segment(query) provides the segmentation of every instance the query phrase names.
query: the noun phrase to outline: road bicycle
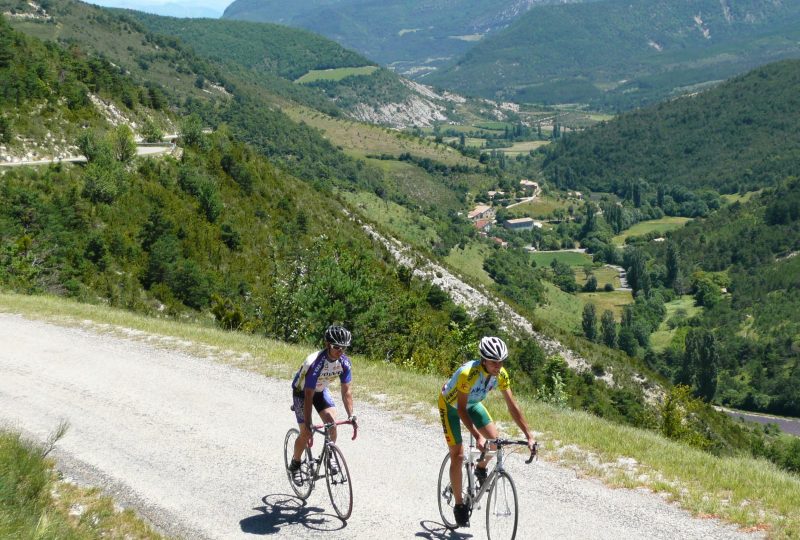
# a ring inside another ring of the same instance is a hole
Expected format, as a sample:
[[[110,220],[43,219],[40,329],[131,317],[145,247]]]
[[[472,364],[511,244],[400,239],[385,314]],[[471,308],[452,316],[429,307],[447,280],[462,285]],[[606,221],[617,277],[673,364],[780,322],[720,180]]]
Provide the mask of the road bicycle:
[[[332,441],[330,435],[330,430],[336,426],[348,424],[353,427],[353,441],[357,435],[357,424],[355,418],[349,420],[312,426],[312,432],[322,434],[324,438],[321,453],[315,458],[310,447],[306,447],[301,458],[300,472],[299,476],[300,482],[296,483],[292,473],[289,469],[289,464],[293,458],[295,442],[300,435],[299,429],[291,428],[286,434],[284,449],[285,466],[290,485],[297,496],[305,501],[310,495],[317,480],[325,478],[330,499],[336,513],[342,520],[347,520],[352,512],[352,485],[348,467],[342,452]]]
[[[462,478],[462,500],[468,506],[470,516],[473,511],[479,509],[483,496],[487,494],[486,507],[486,527],[489,540],[511,540],[515,538],[518,521],[518,502],[516,489],[513,480],[504,467],[505,453],[514,451],[505,448],[514,445],[528,446],[526,440],[512,440],[500,438],[487,440],[484,448],[494,448],[495,464],[483,483],[479,485],[473,469],[487,456],[487,451],[481,452],[475,448],[474,439],[470,436],[470,443],[464,463],[465,471]],[[455,497],[450,480],[450,456],[448,452],[441,465],[437,488],[437,498],[441,517],[447,529],[454,529],[458,526],[454,519],[453,512]],[[526,464],[530,464],[536,456],[538,445],[535,445]]]

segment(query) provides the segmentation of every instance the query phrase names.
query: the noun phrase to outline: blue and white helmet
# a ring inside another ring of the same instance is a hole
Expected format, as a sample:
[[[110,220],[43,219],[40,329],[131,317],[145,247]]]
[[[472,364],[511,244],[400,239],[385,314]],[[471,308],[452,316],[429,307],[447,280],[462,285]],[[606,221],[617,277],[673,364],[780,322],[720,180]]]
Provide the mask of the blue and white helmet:
[[[324,340],[332,345],[343,347],[349,347],[352,339],[352,334],[344,327],[336,325],[331,325],[325,330]]]
[[[481,357],[488,360],[501,361],[505,360],[508,356],[508,349],[504,341],[498,337],[490,336],[486,336],[481,339],[479,346],[479,350]]]

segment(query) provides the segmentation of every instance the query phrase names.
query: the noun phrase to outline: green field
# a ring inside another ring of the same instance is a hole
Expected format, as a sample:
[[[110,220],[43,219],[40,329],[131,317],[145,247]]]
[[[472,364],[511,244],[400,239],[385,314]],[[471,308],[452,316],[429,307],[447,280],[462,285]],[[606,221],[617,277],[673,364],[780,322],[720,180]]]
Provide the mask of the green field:
[[[435,230],[433,221],[425,215],[413,212],[395,203],[380,198],[370,192],[347,192],[343,191],[338,193],[346,200],[359,212],[369,219],[377,223],[398,239],[418,247],[428,249],[433,244],[438,241],[439,237]]]
[[[696,307],[693,295],[685,295],[665,304],[667,312],[664,320],[656,331],[651,336],[650,340],[652,348],[656,351],[662,351],[670,345],[678,330],[669,328],[668,321],[679,312],[683,311],[687,317],[692,317],[702,312],[703,307]]]
[[[483,262],[487,256],[491,253],[491,248],[482,242],[470,242],[463,250],[457,247],[453,248],[445,259],[449,266],[456,269],[462,274],[477,280],[486,285],[492,285],[494,282],[487,272],[483,268]]]
[[[538,140],[536,141],[527,141],[517,142],[513,144],[510,148],[502,149],[504,153],[509,155],[526,154],[543,146],[550,144],[550,141],[544,141]]]
[[[363,158],[369,155],[389,154],[396,157],[403,153],[409,153],[417,157],[430,159],[448,165],[465,165],[471,167],[478,165],[477,160],[463,156],[456,150],[444,144],[437,144],[431,140],[421,140],[416,137],[390,129],[346,119],[337,119],[302,106],[288,106],[281,109],[295,122],[303,122],[322,131],[325,137],[352,157]]]
[[[721,196],[726,202],[731,204],[735,202],[743,203],[747,202],[754,196],[760,194],[762,190],[748,192],[742,195],[738,194],[725,194]]]
[[[613,238],[613,242],[617,245],[624,245],[626,238],[634,236],[641,236],[653,232],[658,232],[662,233],[681,228],[692,219],[683,217],[665,217],[660,219],[640,222]]]
[[[314,70],[310,71],[294,81],[295,83],[304,84],[322,80],[340,81],[345,78],[352,76],[357,76],[370,75],[379,68],[376,66],[365,66],[359,67],[340,68],[323,70]]]
[[[587,264],[592,265],[592,256],[584,253],[569,251],[557,251],[553,252],[535,252],[531,254],[531,259],[536,262],[537,266],[542,267],[550,267],[551,261],[555,259],[570,266],[581,268]]]
[[[577,207],[576,202],[565,199],[561,199],[546,195],[537,197],[535,199],[513,207],[508,210],[511,215],[516,218],[521,217],[530,217],[536,219],[548,219],[553,216],[553,212],[560,209],[566,212],[571,205]]]
[[[611,283],[612,285],[616,289],[620,287],[619,272],[615,269],[608,266],[604,266],[596,268],[592,268],[592,273],[597,278],[598,289],[601,289],[607,283]],[[587,281],[588,277],[583,270],[583,266],[579,268],[574,268],[576,276],[576,282],[582,287]]]
[[[614,315],[616,320],[620,322],[624,306],[629,304],[634,301],[630,291],[615,291],[611,292],[579,293],[578,296],[584,305],[590,303],[595,304],[598,321],[605,310],[610,310]]]

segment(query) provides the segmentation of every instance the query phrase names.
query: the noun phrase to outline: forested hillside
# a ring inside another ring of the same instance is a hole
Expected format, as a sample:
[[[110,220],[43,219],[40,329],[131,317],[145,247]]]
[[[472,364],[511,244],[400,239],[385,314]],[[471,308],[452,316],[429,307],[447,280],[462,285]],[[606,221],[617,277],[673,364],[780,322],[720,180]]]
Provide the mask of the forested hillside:
[[[766,189],[747,203],[735,202],[707,219],[692,223],[684,229],[671,234],[665,246],[650,245],[645,251],[653,258],[648,264],[656,282],[659,266],[674,269],[661,277],[666,285],[692,293],[697,304],[704,307],[701,316],[678,323],[683,329],[667,350],[657,360],[675,381],[690,385],[698,383],[698,370],[708,369],[713,384],[706,389],[709,398],[728,406],[795,416],[800,415],[800,293],[800,195],[800,181],[795,171],[773,188]],[[699,336],[713,346],[697,348],[697,359],[683,353],[691,341],[687,336],[685,347],[680,338],[687,335]]]
[[[795,2],[774,2],[770,0],[694,0],[678,2],[665,2],[658,0],[609,0],[601,2],[536,7],[514,22],[507,30],[491,35],[471,49],[453,65],[430,75],[424,81],[461,92],[521,102],[552,103],[581,103],[613,110],[627,109],[688,92],[707,84],[718,82],[762,64],[800,55],[800,6]]]
[[[569,136],[547,149],[544,170],[551,182],[563,188],[621,192],[630,181],[644,181],[652,194],[659,185],[666,188],[680,187],[690,190],[712,188],[724,193],[745,192],[772,185],[797,171],[800,160],[800,96],[796,90],[800,84],[800,61],[792,60],[764,66],[703,93],[663,103],[657,106],[626,114],[583,133]]]

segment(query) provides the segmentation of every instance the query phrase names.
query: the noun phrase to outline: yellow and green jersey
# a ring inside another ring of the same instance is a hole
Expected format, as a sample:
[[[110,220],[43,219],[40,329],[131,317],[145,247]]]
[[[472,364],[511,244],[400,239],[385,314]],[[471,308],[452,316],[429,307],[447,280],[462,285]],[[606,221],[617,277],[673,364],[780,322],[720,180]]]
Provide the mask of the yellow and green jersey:
[[[442,389],[442,395],[446,403],[454,408],[457,404],[458,391],[468,394],[468,405],[478,403],[484,400],[489,391],[496,387],[502,390],[510,389],[510,378],[506,369],[502,367],[497,377],[491,376],[483,367],[480,360],[475,360],[466,363],[459,367]]]

